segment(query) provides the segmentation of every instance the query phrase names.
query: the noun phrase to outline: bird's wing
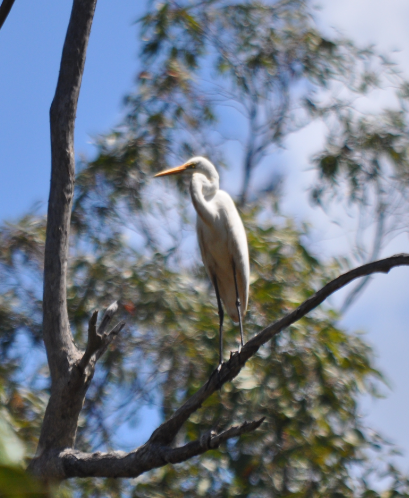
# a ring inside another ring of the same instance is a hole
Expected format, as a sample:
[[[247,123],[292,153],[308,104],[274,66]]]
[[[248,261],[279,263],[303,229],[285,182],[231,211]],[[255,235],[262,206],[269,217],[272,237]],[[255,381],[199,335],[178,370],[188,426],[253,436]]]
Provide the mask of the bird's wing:
[[[243,317],[247,309],[249,280],[249,268],[247,240],[243,225],[233,202],[229,195],[223,191],[219,191],[215,199],[215,208],[218,215],[212,224],[207,224],[198,216],[197,223],[197,234],[202,257],[206,270],[213,284],[216,277],[222,301],[229,316],[237,323],[238,315],[236,305],[236,295],[233,266],[236,270],[237,282],[241,304],[241,312]]]
[[[249,286],[249,256],[247,239],[244,227],[242,221],[232,200],[231,201],[231,209],[229,210],[226,222],[229,226],[228,231],[229,235],[228,242],[228,249],[232,259],[236,273],[237,283],[242,311],[242,316],[244,316],[246,312],[248,304]]]

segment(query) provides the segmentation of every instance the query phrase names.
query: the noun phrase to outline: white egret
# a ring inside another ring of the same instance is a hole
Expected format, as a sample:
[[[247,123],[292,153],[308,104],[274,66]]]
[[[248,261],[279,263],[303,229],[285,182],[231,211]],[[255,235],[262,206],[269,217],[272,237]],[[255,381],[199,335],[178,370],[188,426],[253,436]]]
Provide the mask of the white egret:
[[[184,173],[191,174],[190,191],[193,204],[197,214],[197,234],[203,262],[208,275],[214,286],[217,299],[220,325],[219,332],[219,348],[220,358],[219,369],[222,363],[222,331],[224,315],[222,301],[228,314],[235,323],[239,322],[241,338],[241,348],[243,344],[243,328],[242,321],[247,311],[249,287],[249,258],[246,234],[242,222],[232,198],[224,191],[219,189],[219,176],[215,167],[210,161],[203,157],[194,157],[182,165],[157,173],[155,177]]]

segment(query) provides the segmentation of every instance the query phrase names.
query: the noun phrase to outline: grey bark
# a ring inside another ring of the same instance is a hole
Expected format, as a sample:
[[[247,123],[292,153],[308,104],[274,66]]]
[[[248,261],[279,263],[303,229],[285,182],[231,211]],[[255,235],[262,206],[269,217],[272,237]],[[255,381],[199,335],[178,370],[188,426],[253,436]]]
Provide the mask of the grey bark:
[[[180,463],[209,450],[218,448],[220,444],[230,439],[255,430],[260,426],[264,419],[262,419],[231,428],[219,434],[212,432],[205,434],[199,439],[177,448],[172,448],[168,446],[155,443],[149,441],[134,451],[127,453],[121,451],[86,453],[68,449],[62,451],[54,450],[50,451],[47,456],[37,460],[33,470],[36,474],[44,478],[64,479],[75,477],[117,477],[134,478],[152,469],[166,465]]]
[[[70,447],[74,444],[77,427],[77,419],[82,407],[87,385],[85,375],[80,383],[75,366],[81,358],[81,354],[74,345],[68,318],[66,295],[66,283],[69,240],[69,233],[75,178],[74,129],[78,98],[85,61],[86,50],[97,0],[74,0],[71,15],[63,49],[56,91],[50,110],[51,146],[51,180],[49,200],[45,249],[43,301],[43,335],[51,376],[51,394],[44,418],[37,454],[52,448],[63,448]],[[74,384],[77,389],[76,393],[72,392]]]

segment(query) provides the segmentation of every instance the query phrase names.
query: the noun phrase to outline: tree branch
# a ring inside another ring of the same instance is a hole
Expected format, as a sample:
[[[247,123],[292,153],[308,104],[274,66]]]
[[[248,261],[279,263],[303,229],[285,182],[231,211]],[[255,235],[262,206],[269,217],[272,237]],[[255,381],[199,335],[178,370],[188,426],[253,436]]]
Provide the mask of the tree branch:
[[[267,327],[247,342],[243,347],[240,353],[234,353],[228,361],[223,363],[219,374],[213,373],[208,382],[204,385],[190,398],[165,422],[154,431],[149,441],[164,444],[170,444],[190,415],[200,408],[204,401],[210,397],[212,393],[221,388],[222,385],[236,377],[244,366],[247,360],[253,356],[263,344],[267,342],[275,335],[300,319],[323,302],[327,297],[357,278],[376,273],[387,273],[396,266],[409,266],[409,254],[400,254],[358,267],[342,275],[330,282],[308,299],[292,312]]]
[[[78,359],[78,353],[74,345],[69,325],[66,298],[66,284],[69,234],[75,175],[74,129],[77,106],[87,47],[94,13],[97,0],[74,0],[70,19],[64,44],[57,87],[50,111],[52,166],[45,249],[43,310],[43,333],[52,381],[67,376],[72,364]]]
[[[2,4],[0,6],[0,29],[1,29],[10,12],[15,0],[3,0]]]
[[[98,310],[95,310],[89,322],[87,347],[78,365],[80,372],[83,373],[90,362],[93,368],[96,362],[104,353],[111,342],[122,329],[125,325],[125,322],[120,322],[108,333],[105,332],[118,309],[118,305],[116,301],[108,307],[98,328],[96,326],[98,314]]]
[[[30,470],[38,476],[65,479],[71,477],[135,477],[149,470],[171,463],[178,463],[217,447],[226,440],[257,429],[263,421],[262,419],[231,428],[219,434],[209,433],[197,440],[178,448],[171,448],[170,445],[186,420],[202,406],[203,402],[224,384],[238,375],[248,359],[254,355],[260,347],[285,328],[297,321],[318,306],[329,296],[355,279],[376,273],[387,273],[396,266],[409,266],[409,254],[399,254],[361,266],[342,275],[330,282],[294,310],[263,330],[247,342],[239,353],[232,354],[230,360],[223,363],[220,372],[215,371],[207,382],[191,397],[165,422],[158,427],[144,445],[130,453],[119,452],[101,453],[82,453],[69,448],[61,452],[53,446],[30,463]],[[107,309],[98,331],[96,329],[97,311],[92,316],[89,327],[90,335],[89,344],[96,340],[95,336],[108,327],[109,322],[116,310],[116,302]],[[93,346],[88,346],[83,357],[90,359],[90,351],[100,351]],[[107,335],[111,335],[117,326]]]
[[[119,451],[107,452],[84,453],[72,449],[68,449],[61,452],[55,451],[47,457],[46,465],[41,465],[42,476],[47,477],[50,471],[59,474],[55,477],[62,479],[77,477],[111,477],[134,478],[152,469],[164,466],[169,463],[174,464],[183,462],[216,448],[228,440],[256,430],[264,422],[264,417],[256,421],[246,422],[239,426],[232,427],[218,434],[210,431],[199,439],[177,448],[148,443],[129,453]],[[42,462],[38,461],[37,466]]]
[[[390,269],[399,266],[409,266],[409,254],[400,254],[353,269],[330,282],[290,313],[264,329],[245,344],[240,352],[233,353],[229,361],[223,363],[220,372],[215,371],[207,382],[191,397],[165,422],[159,426],[144,445],[132,452],[82,453],[69,448],[61,451],[53,447],[32,461],[30,470],[39,476],[63,479],[73,477],[135,477],[149,470],[171,463],[178,463],[217,447],[226,440],[257,429],[265,419],[259,420],[233,427],[217,435],[211,432],[192,442],[177,448],[170,447],[175,437],[190,415],[199,409],[207,398],[224,384],[238,375],[248,359],[254,355],[260,347],[282,330],[300,319],[323,302],[327,297],[357,278],[376,273],[388,273]],[[90,321],[90,333],[94,335],[96,324],[96,311]]]
[[[74,0],[63,49],[56,91],[50,110],[51,144],[51,181],[48,208],[44,263],[43,320],[43,335],[51,377],[51,395],[46,409],[37,450],[37,458],[51,450],[72,447],[75,441],[79,415],[92,374],[78,383],[78,369],[74,368],[80,360],[81,354],[75,347],[69,324],[66,293],[66,287],[69,241],[69,234],[75,175],[74,134],[75,118],[87,47],[94,13],[97,0]]]
[[[149,470],[171,463],[183,462],[210,449],[217,448],[223,441],[257,429],[265,419],[258,420],[233,427],[219,434],[211,432],[192,442],[178,448],[171,448],[170,445],[179,431],[190,415],[200,408],[205,400],[224,384],[238,375],[248,359],[254,355],[260,347],[282,330],[297,321],[318,306],[329,296],[357,278],[376,273],[387,273],[396,266],[409,266],[409,254],[399,254],[394,256],[361,266],[342,275],[330,282],[294,310],[263,330],[247,342],[239,353],[232,354],[230,360],[223,363],[220,372],[215,371],[205,385],[190,398],[165,422],[158,427],[144,445],[132,452],[84,453],[70,449],[60,450],[53,448],[42,454],[31,462],[30,469],[35,474],[44,478],[51,477],[62,479],[73,477],[135,477]],[[106,328],[115,310],[116,302],[108,308],[100,327]],[[95,311],[90,321],[90,336],[97,334],[96,327],[97,314]]]

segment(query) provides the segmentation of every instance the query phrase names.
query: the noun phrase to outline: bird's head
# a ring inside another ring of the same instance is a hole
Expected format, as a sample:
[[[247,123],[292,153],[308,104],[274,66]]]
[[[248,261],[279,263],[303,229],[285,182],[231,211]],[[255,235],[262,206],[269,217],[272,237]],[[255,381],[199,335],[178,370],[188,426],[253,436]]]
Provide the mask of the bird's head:
[[[167,176],[170,175],[186,173],[186,174],[201,173],[206,176],[209,180],[212,179],[218,178],[218,174],[213,164],[207,159],[203,157],[197,156],[199,157],[193,157],[183,164],[179,166],[165,170],[156,174],[155,177]]]

